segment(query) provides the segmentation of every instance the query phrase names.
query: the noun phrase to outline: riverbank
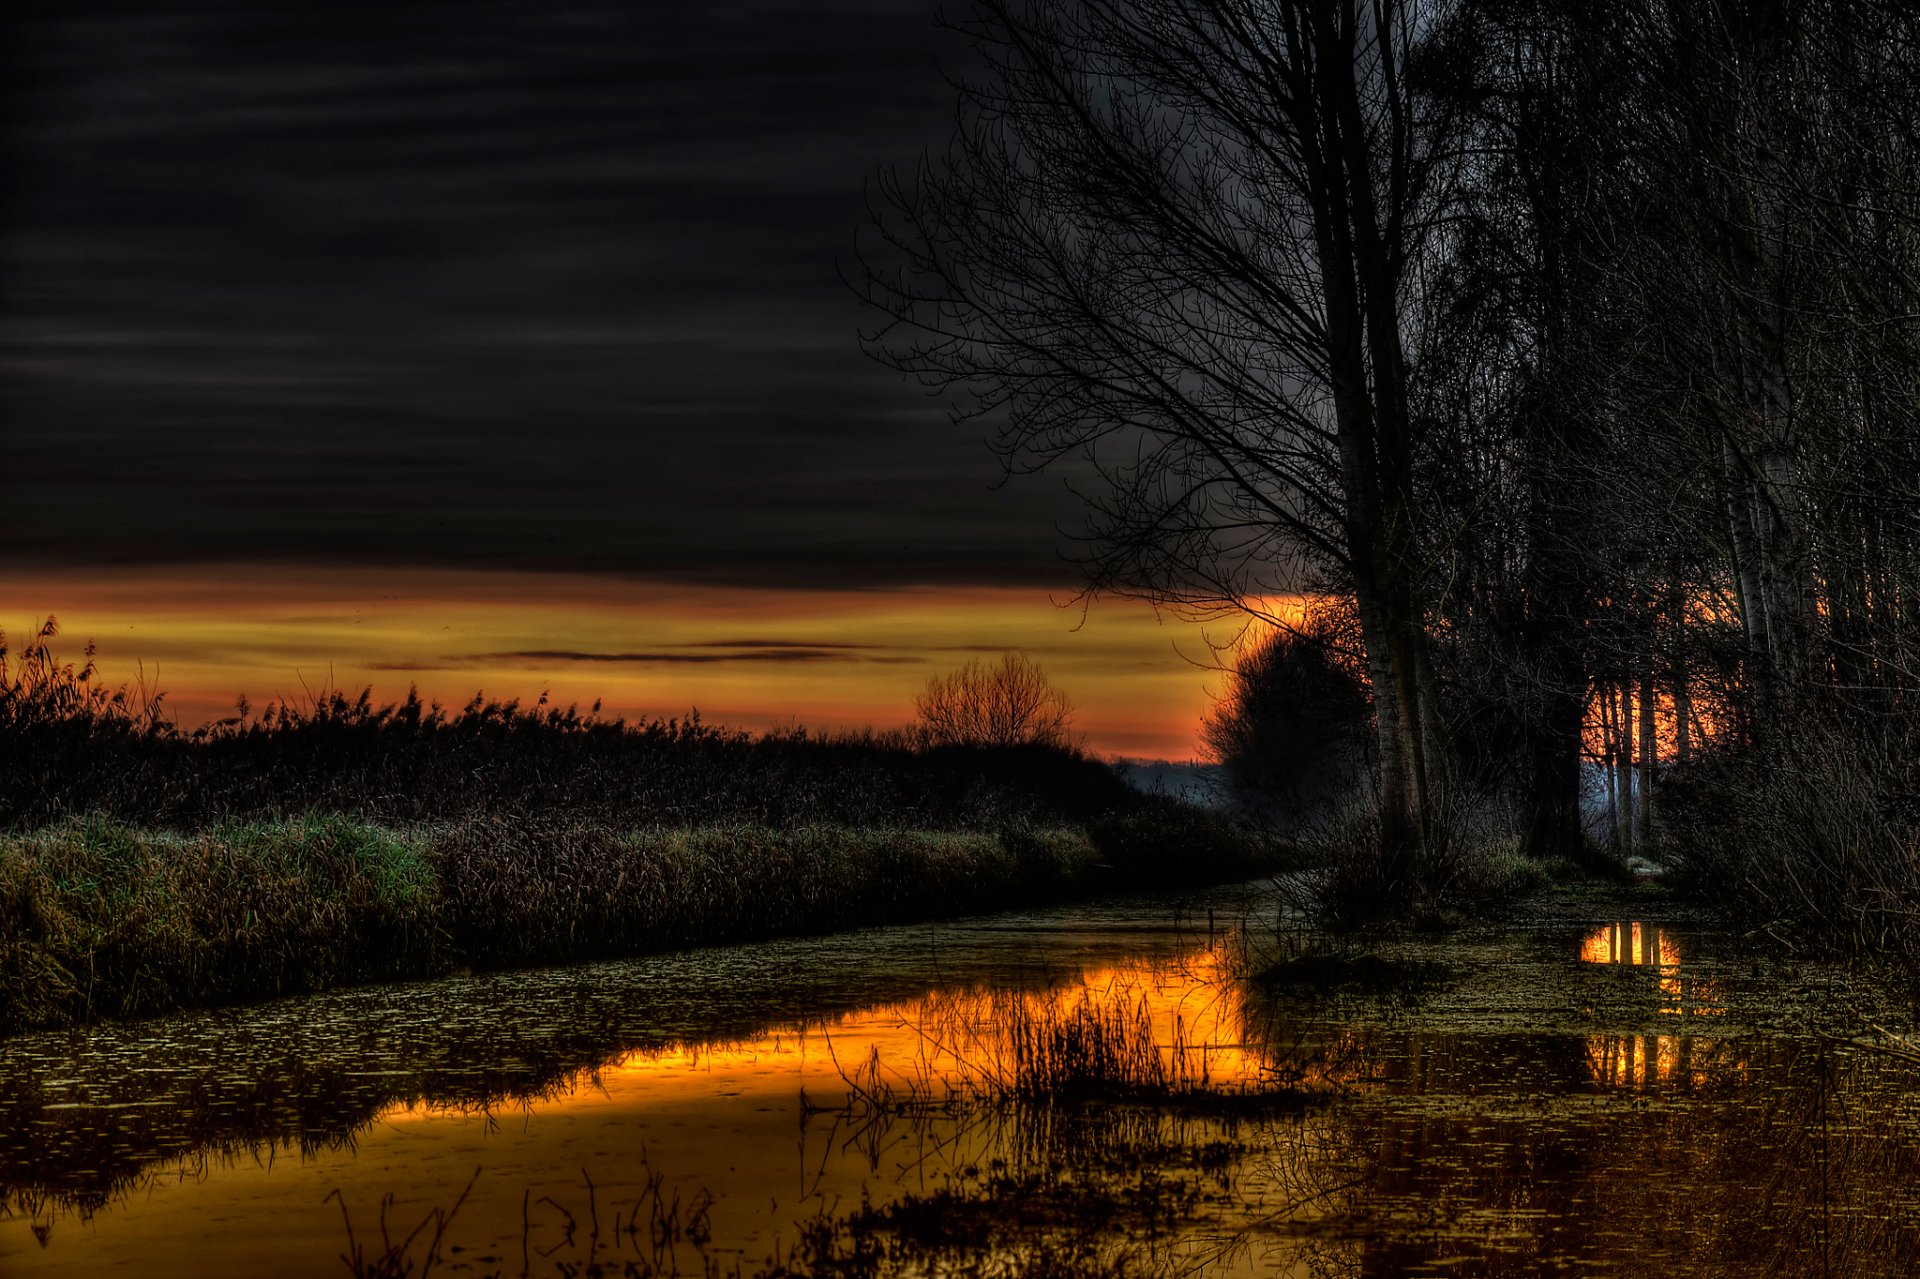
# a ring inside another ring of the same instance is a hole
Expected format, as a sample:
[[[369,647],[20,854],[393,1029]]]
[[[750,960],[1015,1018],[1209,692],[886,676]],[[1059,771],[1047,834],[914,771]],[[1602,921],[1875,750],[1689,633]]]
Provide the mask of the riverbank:
[[[1085,824],[984,832],[808,826],[783,831],[750,825],[628,830],[491,818],[398,826],[340,816],[226,822],[192,833],[148,830],[102,817],[0,836],[0,1034],[324,990],[343,985],[623,956],[1001,910],[1142,887],[1190,887],[1252,877],[1281,865],[1278,847],[1196,810],[1160,803]]]
[[[27,1275],[132,1270],[156,1276],[272,1271],[289,1279],[340,1273],[348,1210],[373,1273],[395,1273],[437,1248],[443,1263],[555,1276],[623,1265],[652,1274],[704,1273],[847,1274],[846,1257],[881,1256],[865,1274],[965,1269],[983,1257],[1050,1273],[1264,1273],[1371,1255],[1396,1274],[1580,1265],[1606,1274],[1653,1262],[1670,1274],[1799,1273],[1831,1254],[1857,1275],[1902,1273],[1915,1248],[1913,1067],[1879,1031],[1912,1034],[1910,1006],[1843,967],[1728,933],[1707,908],[1640,886],[1561,885],[1452,933],[1323,934],[1290,914],[1272,884],[1135,896],[942,923],[393,985],[0,1041],[0,1272]],[[1670,1223],[1653,1239],[1620,1222]],[[662,1224],[677,1201],[681,1234]]]

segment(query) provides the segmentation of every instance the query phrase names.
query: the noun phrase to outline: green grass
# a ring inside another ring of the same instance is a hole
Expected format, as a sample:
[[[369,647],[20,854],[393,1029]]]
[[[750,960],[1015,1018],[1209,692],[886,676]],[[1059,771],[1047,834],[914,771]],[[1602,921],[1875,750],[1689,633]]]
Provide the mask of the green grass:
[[[783,831],[748,825],[628,831],[487,818],[398,828],[336,815],[277,820],[231,821],[190,834],[143,830],[104,818],[75,819],[32,832],[0,836],[0,1033],[312,991],[353,982],[424,977],[461,969],[553,963],[915,920],[1022,905],[1147,882],[1126,869],[1141,853],[1142,830],[1131,825],[1106,848],[1100,831],[1048,828],[991,833],[808,826]],[[1214,882],[1255,873],[1257,851],[1224,826],[1191,827],[1167,855],[1186,883]]]

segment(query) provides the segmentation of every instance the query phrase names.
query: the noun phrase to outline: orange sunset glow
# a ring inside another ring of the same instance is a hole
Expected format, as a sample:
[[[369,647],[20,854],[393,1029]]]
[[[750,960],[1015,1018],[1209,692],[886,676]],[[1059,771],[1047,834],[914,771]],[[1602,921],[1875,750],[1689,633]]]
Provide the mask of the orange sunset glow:
[[[1920,1275],[1920,306],[1920,3],[1483,5],[1464,0],[905,0],[901,3],[81,4],[21,5],[0,48],[10,100],[0,272],[0,1278],[1025,1276]]]
[[[606,714],[642,718],[684,715],[695,707],[708,722],[752,728],[799,726],[832,730],[904,725],[928,676],[982,654],[1017,649],[1036,659],[1076,703],[1075,725],[1097,754],[1182,760],[1197,757],[1199,722],[1222,684],[1217,648],[1240,631],[1234,622],[1193,623],[1130,601],[1099,601],[1082,610],[1066,587],[1053,594],[1012,587],[810,591],[657,583],[579,575],[327,567],[189,567],[0,574],[0,621],[15,638],[49,612],[60,620],[59,652],[73,659],[93,640],[103,674],[115,683],[140,677],[164,691],[174,719],[185,728],[233,713],[235,701],[301,700],[322,690],[372,688],[376,700],[394,700],[416,685],[423,697],[457,705],[476,693],[587,705],[601,698]]]

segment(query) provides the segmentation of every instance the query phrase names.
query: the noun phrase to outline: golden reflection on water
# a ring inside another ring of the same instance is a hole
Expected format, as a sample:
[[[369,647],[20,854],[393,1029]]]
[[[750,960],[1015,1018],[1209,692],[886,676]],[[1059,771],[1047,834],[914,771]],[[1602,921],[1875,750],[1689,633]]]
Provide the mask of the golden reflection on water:
[[[709,1227],[722,1252],[753,1268],[795,1239],[798,1223],[826,1206],[888,1201],[923,1184],[931,1145],[943,1166],[984,1166],[1013,1157],[1005,1127],[967,1123],[938,1103],[1019,1085],[1020,1036],[1065,1027],[1070,1052],[1075,1028],[1117,1031],[1150,1054],[1167,1084],[1232,1090],[1262,1082],[1265,1058],[1242,1032],[1243,1003],[1231,997],[1243,961],[1229,944],[1187,954],[1099,966],[1033,990],[994,984],[945,989],[755,1036],[625,1052],[517,1105],[483,1110],[408,1097],[385,1106],[342,1148],[302,1152],[283,1145],[164,1161],[98,1212],[63,1212],[44,1202],[0,1225],[0,1274],[131,1268],[146,1274],[244,1273],[269,1247],[282,1278],[339,1271],[342,1205],[365,1232],[376,1227],[383,1196],[397,1195],[394,1219],[404,1233],[430,1208],[450,1203],[477,1167],[482,1169],[450,1235],[471,1256],[518,1259],[524,1233],[534,1251],[560,1242],[585,1205],[582,1174],[588,1169],[603,1211],[634,1197],[656,1169],[685,1203],[710,1190]],[[876,1121],[875,1098],[919,1104],[913,1122]],[[28,1246],[22,1214],[46,1242]]]
[[[1043,1027],[1105,1026],[1117,1019],[1131,1047],[1151,1046],[1167,1083],[1230,1089],[1251,1086],[1271,1079],[1273,1063],[1259,1045],[1246,1042],[1243,1004],[1231,997],[1241,959],[1229,945],[1217,945],[1181,958],[1096,968],[1041,990],[983,987],[937,990],[911,1000],[882,1005],[839,1019],[734,1043],[695,1045],[627,1054],[597,1072],[601,1087],[643,1089],[655,1097],[708,1088],[717,1075],[741,1093],[803,1089],[817,1104],[837,1104],[870,1076],[897,1088],[998,1091],[1019,1083],[1021,1034]]]
[[[1591,1035],[1586,1041],[1588,1068],[1593,1080],[1604,1085],[1633,1088],[1662,1087],[1694,1090],[1746,1079],[1748,1063],[1729,1052],[1724,1043],[1687,1035]]]
[[[1664,1015],[1679,1017],[1722,1017],[1726,1014],[1724,984],[1716,978],[1704,977],[1686,971],[1678,938],[1659,926],[1637,922],[1617,922],[1597,927],[1582,940],[1579,954],[1584,962],[1647,969],[1656,975],[1655,987],[1664,998],[1659,1011]]]
[[[1723,1017],[1726,1012],[1724,987],[1719,980],[1687,972],[1679,939],[1666,928],[1636,921],[1619,921],[1594,928],[1580,943],[1580,959],[1587,963],[1647,970],[1660,997],[1657,1010],[1661,1016],[1678,1018]],[[1744,1063],[1724,1061],[1716,1046],[1686,1033],[1590,1035],[1586,1042],[1588,1072],[1595,1082],[1610,1086],[1641,1088],[1652,1086],[1700,1087],[1729,1073],[1744,1073]]]
[[[490,1110],[446,1104],[416,1084],[400,1084],[340,1143],[302,1148],[286,1135],[157,1160],[95,1212],[22,1196],[0,1218],[0,1274],[276,1274],[277,1279],[340,1273],[343,1205],[367,1237],[388,1194],[399,1234],[471,1186],[438,1274],[553,1274],[588,1257],[583,1222],[634,1222],[646,1202],[696,1205],[711,1242],[678,1257],[686,1272],[754,1270],[793,1244],[806,1221],[960,1187],[977,1202],[995,1176],[1016,1208],[1058,1181],[1111,1188],[1111,1204],[1185,1185],[1195,1197],[1169,1200],[1159,1254],[1181,1272],[1302,1276],[1545,1272],[1570,1259],[1621,1274],[1651,1257],[1641,1224],[1685,1220],[1662,1237],[1661,1274],[1787,1273],[1839,1238],[1860,1261],[1833,1274],[1889,1275],[1916,1252],[1912,1187],[1920,1182],[1920,1120],[1891,1063],[1867,1058],[1809,1070],[1804,1043],[1729,1034],[1745,1022],[1751,991],[1735,976],[1735,1000],[1678,935],[1656,925],[1621,922],[1540,943],[1538,954],[1447,952],[1454,976],[1429,1005],[1262,982],[1238,939],[1113,963],[1109,950],[1076,975],[968,981],[735,1038],[569,1058],[593,1064]],[[1049,1056],[1106,1060],[1171,1092],[1300,1089],[1311,1104],[1207,1110],[1137,1104],[973,1106],[964,1098],[1025,1087]],[[1518,1028],[1484,1011],[1526,996],[1547,1011],[1563,1008],[1570,975],[1600,993],[1584,1025]],[[350,1070],[375,1073],[389,1060],[347,1055]],[[1817,1160],[1829,1181],[1795,1179]]]
[[[1604,925],[1591,932],[1581,943],[1581,957],[1583,962],[1678,968],[1681,962],[1680,950],[1675,938],[1658,926],[1623,922]]]

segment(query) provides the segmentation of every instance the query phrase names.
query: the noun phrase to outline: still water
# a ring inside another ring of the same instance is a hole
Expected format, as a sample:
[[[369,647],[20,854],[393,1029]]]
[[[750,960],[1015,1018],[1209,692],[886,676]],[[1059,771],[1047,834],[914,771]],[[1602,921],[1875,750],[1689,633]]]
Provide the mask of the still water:
[[[336,1275],[394,1260],[444,1275],[757,1274],[773,1265],[880,1269],[1388,1276],[1403,1274],[1903,1275],[1920,1272],[1920,1075],[1911,1004],[1884,986],[1796,957],[1790,939],[1734,940],[1654,899],[1564,895],[1512,924],[1437,937],[1332,944],[1291,924],[1272,889],[1250,886],[1185,899],[1149,898],[561,969],[466,976],[0,1042],[0,1274]]]

